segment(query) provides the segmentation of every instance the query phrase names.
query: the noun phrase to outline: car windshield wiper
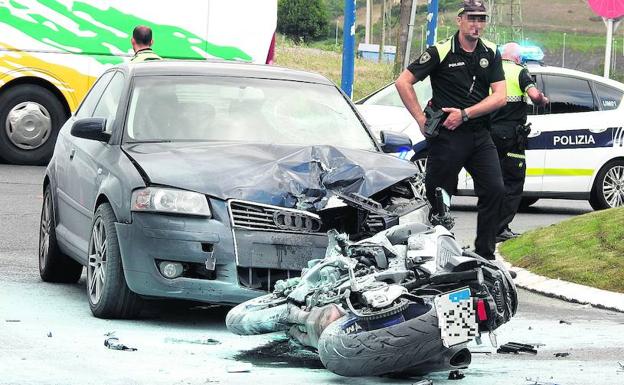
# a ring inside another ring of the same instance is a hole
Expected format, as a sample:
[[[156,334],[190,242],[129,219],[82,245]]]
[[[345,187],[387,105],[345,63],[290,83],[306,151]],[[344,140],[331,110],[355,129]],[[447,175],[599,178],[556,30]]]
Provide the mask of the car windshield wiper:
[[[128,144],[132,144],[151,143],[169,143],[173,142],[173,140],[155,139],[151,140],[145,140],[127,141],[123,143]]]

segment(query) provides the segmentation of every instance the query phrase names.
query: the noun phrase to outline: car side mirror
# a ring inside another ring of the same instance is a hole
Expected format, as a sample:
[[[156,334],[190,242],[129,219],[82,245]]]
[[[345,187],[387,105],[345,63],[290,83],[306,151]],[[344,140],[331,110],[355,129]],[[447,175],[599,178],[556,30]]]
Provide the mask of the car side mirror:
[[[382,151],[386,153],[396,153],[404,151],[409,151],[412,147],[412,142],[410,138],[406,134],[398,132],[388,131],[384,130],[380,132],[380,139]]]
[[[108,142],[112,135],[104,130],[106,130],[106,118],[81,118],[74,122],[71,128],[71,135],[81,138],[103,142]]]

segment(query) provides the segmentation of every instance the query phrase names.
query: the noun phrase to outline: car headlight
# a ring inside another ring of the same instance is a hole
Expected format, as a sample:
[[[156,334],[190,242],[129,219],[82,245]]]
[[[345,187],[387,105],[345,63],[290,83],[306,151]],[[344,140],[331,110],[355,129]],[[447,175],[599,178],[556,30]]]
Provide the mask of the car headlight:
[[[209,217],[211,213],[206,196],[199,193],[181,190],[166,188],[147,187],[146,188],[133,191],[131,211],[145,211],[204,216]]]

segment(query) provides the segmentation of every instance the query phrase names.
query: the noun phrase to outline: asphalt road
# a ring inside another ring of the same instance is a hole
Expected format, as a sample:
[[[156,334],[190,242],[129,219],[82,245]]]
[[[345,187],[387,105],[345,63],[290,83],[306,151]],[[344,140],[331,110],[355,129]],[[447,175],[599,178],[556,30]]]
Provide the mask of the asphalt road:
[[[232,384],[413,384],[416,380],[381,378],[348,379],[336,376],[323,369],[313,355],[291,352],[278,336],[241,337],[228,334],[223,323],[227,308],[204,306],[182,302],[151,303],[144,319],[131,321],[101,320],[92,317],[87,304],[84,273],[79,283],[72,285],[45,284],[39,279],[37,265],[38,225],[42,198],[41,187],[43,168],[0,165],[0,384],[205,384],[209,383]],[[498,344],[512,341],[537,345],[538,355],[495,355],[486,335],[482,346],[472,345],[473,361],[460,384],[599,384],[620,385],[624,384],[624,355],[624,315],[542,297],[520,290],[520,307],[516,317],[497,331]],[[543,200],[527,212],[519,214],[512,227],[518,231],[545,226],[591,210],[587,202],[551,201]],[[456,220],[455,233],[462,244],[472,243],[476,219],[474,198],[455,198],[453,209]],[[110,332],[136,351],[117,351],[108,349],[102,344]],[[435,384],[456,383],[447,379],[447,373],[427,375]],[[231,373],[245,361],[254,364],[249,373]],[[570,353],[565,357],[555,357],[556,353]]]

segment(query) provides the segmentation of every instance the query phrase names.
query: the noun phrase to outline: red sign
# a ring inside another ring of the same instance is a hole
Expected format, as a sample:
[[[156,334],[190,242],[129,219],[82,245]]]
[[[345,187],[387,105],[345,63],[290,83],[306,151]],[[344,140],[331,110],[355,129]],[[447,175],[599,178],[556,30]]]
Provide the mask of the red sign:
[[[598,15],[608,19],[615,19],[624,16],[624,0],[588,0],[589,5],[594,12]]]

